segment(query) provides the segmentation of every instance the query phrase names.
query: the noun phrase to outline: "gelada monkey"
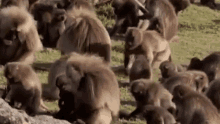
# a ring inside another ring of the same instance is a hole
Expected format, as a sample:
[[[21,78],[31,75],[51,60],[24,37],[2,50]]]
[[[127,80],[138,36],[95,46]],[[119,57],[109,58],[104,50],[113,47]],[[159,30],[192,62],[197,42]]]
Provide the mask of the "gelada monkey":
[[[7,63],[5,67],[4,74],[7,80],[8,93],[7,94],[5,99],[11,102],[8,103],[13,106],[15,102],[20,102],[21,104],[21,109],[26,111],[26,113],[32,116],[34,116],[39,113],[42,112],[40,108],[48,109],[43,103],[42,99],[41,98],[42,93],[42,89],[40,81],[37,75],[34,71],[30,65],[25,64],[17,62],[9,62],[11,63]]]
[[[67,65],[66,69],[65,74],[59,76],[56,81],[56,86],[60,89],[60,93],[65,93],[71,96],[68,100],[67,98],[62,99],[67,95],[60,95],[61,99],[63,103],[61,104],[62,108],[67,109],[63,111],[70,111],[71,118],[71,122],[81,118],[85,123],[92,124],[97,123],[101,123],[110,124],[113,117],[117,117],[119,111],[120,103],[120,91],[117,80],[115,75],[108,65],[100,57],[96,57],[92,55],[84,55],[76,53],[71,53],[70,58],[66,58]],[[70,108],[68,103],[71,103],[74,102]],[[65,115],[68,116],[70,115]]]
[[[96,54],[100,56],[101,57],[103,57],[106,62],[110,62],[111,60],[111,40],[109,36],[107,31],[100,20],[97,17],[95,13],[90,11],[86,9],[78,9],[76,8],[66,12],[69,19],[68,23],[67,21],[67,25],[68,25],[63,33],[60,37],[57,43],[57,48],[62,52],[60,53],[67,54],[72,52],[85,53]]]
[[[38,35],[38,33],[34,23],[34,21],[31,15],[24,9],[14,6],[9,6],[11,7],[4,8],[0,10],[0,64],[4,65],[8,62],[16,61],[18,62],[22,62],[28,64],[32,64],[35,60],[35,52],[39,51],[43,49],[43,46]]]

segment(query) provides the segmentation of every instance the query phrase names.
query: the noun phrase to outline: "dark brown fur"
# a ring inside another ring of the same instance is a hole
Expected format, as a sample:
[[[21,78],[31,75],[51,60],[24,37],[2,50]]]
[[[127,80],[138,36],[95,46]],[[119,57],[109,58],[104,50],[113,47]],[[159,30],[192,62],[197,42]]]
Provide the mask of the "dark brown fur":
[[[207,75],[209,79],[209,82],[211,82],[211,81],[216,79],[220,77],[220,52],[213,52],[202,60],[200,60],[200,59],[196,57],[192,58],[190,63],[188,67],[188,70],[199,70],[204,71]]]
[[[42,50],[42,45],[36,28],[33,20],[30,14],[24,9],[14,6],[13,6],[1,9],[0,14],[0,64],[4,65],[8,62],[16,61],[21,62],[23,62],[27,64],[32,64],[35,60],[34,56],[35,52]]]
[[[72,52],[87,53],[97,54],[101,57],[103,57],[105,61],[110,62],[111,60],[111,40],[109,36],[107,31],[100,20],[96,17],[95,13],[87,10],[85,9],[73,9],[75,10],[67,11],[67,12],[69,20],[66,25],[67,27],[64,32],[59,39],[57,44],[57,48],[61,51],[61,53],[67,54]]]
[[[139,79],[132,82],[131,83],[131,92],[134,97],[136,101],[137,105],[136,109],[130,114],[129,118],[134,117],[142,112],[142,110],[144,106],[149,104],[151,105],[164,107],[165,109],[174,110],[175,110],[176,107],[174,103],[171,101],[173,97],[171,93],[165,89],[162,85],[153,81],[144,79]]]
[[[6,65],[4,73],[4,74],[7,79],[9,91],[7,95],[6,96],[6,100],[8,100],[10,101],[10,105],[14,105],[14,102],[19,102],[22,104],[21,109],[25,110],[29,115],[36,115],[39,111],[40,110],[39,108],[41,104],[41,99],[42,89],[40,81],[37,75],[31,67],[32,66],[21,63],[16,62],[12,62],[7,64]]]
[[[65,61],[67,62],[66,75],[65,74],[58,77],[56,84],[60,88],[60,93],[69,94],[70,96],[69,100],[64,99],[64,104],[59,104],[64,107],[66,103],[68,107],[70,102],[71,103],[73,113],[71,117],[73,119],[75,116],[75,119],[82,119],[84,122],[89,124],[100,123],[110,124],[112,117],[116,117],[118,115],[120,103],[120,91],[117,80],[115,75],[108,65],[99,57],[92,56],[86,55],[81,55],[76,53],[72,53],[70,57]],[[67,95],[60,95],[61,99]],[[70,110],[71,112],[71,107]]]
[[[217,107],[218,111],[220,111],[220,79],[216,79],[211,82],[209,87],[206,92],[206,96],[211,100],[213,104]]]
[[[125,68],[127,68],[129,61],[129,56],[133,54],[138,55],[142,55],[146,57],[146,58],[149,62],[150,66],[154,68],[158,68],[161,62],[168,60],[171,56],[171,52],[169,44],[165,39],[161,37],[159,33],[155,31],[143,31],[137,28],[131,27],[130,27],[127,32],[126,34],[125,41],[125,47],[124,60],[124,64]]]
[[[177,108],[177,120],[181,122],[181,124],[189,124],[192,118],[195,114],[195,112],[200,111],[206,118],[208,123],[213,124],[219,124],[220,122],[220,118],[217,109],[208,98],[204,95],[194,91],[190,88],[186,86],[181,85],[177,85],[179,86],[176,86],[173,92],[173,102],[176,104]]]

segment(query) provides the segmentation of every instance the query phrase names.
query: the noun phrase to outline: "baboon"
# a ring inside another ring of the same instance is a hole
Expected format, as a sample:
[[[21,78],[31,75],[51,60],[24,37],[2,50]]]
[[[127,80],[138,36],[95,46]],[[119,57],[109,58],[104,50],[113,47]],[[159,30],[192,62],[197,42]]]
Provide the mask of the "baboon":
[[[217,4],[216,4],[215,0],[200,0],[200,3],[203,5],[210,7],[212,9],[216,9],[217,8]]]
[[[103,57],[105,61],[109,63],[111,60],[111,40],[109,36],[107,31],[100,20],[97,17],[95,13],[90,11],[86,9],[72,9],[71,11],[67,11],[68,18],[72,19],[71,20],[68,25],[63,33],[60,37],[57,43],[57,47],[61,52],[63,54],[67,54],[73,52],[96,54],[97,54],[101,57]]]
[[[138,0],[113,0],[112,2],[112,6],[114,9],[114,14],[116,15],[115,24],[113,28],[109,33],[111,37],[116,33],[119,31],[122,33],[125,33],[128,27],[137,27],[140,19],[142,19],[144,15],[144,19],[146,15],[147,18],[149,16],[145,14],[145,13],[149,13],[148,12],[144,7],[142,4],[144,1]],[[143,15],[140,15],[140,10],[143,14],[144,13]],[[151,16],[149,14],[150,18]]]
[[[176,104],[177,108],[177,120],[181,122],[181,124],[189,124],[192,118],[196,111],[200,111],[205,116],[208,123],[213,124],[219,124],[220,122],[220,118],[217,109],[208,98],[204,95],[194,91],[190,88],[186,86],[183,85],[179,85],[175,87],[173,93],[173,99],[172,101]]]
[[[176,124],[176,121],[173,115],[165,109],[161,107],[150,105],[148,105],[143,108],[144,113],[143,111],[143,117],[146,119],[147,123],[148,124]]]
[[[162,78],[158,79],[162,82],[161,83],[165,82],[165,80],[172,76],[174,76],[178,74],[177,72],[183,72],[185,71],[183,67],[180,65],[175,65],[173,62],[169,61],[165,61],[161,63],[159,67],[159,68],[161,72]]]
[[[1,0],[1,8],[2,8],[14,5],[15,6],[26,8],[28,11],[29,7],[29,0]]]
[[[129,115],[129,118],[131,118],[135,117],[140,114],[141,114],[142,110],[144,106],[149,104],[152,105],[156,106],[160,106],[172,112],[172,113],[174,112],[176,107],[174,103],[171,101],[173,97],[171,93],[165,89],[162,85],[153,81],[145,79],[137,79],[139,80],[132,81],[131,84],[131,92],[134,97],[136,101],[137,105],[136,109]]]
[[[178,15],[179,12],[186,9],[186,8],[190,6],[190,1],[188,0],[179,0],[181,1],[177,0],[168,0],[171,2],[175,9],[176,14]]]
[[[168,0],[146,0],[145,5],[146,9],[150,11],[149,15],[151,15],[150,18],[145,18],[150,20],[150,24],[149,25],[148,30],[157,30],[168,42],[172,41],[172,37],[173,39],[175,35],[176,36],[178,29],[178,19],[173,6]]]
[[[45,47],[50,47],[55,48],[58,40],[60,36],[61,36],[65,29],[65,22],[67,17],[66,16],[66,11],[63,9],[59,9],[50,4],[39,3],[35,3],[37,4],[34,4],[31,11],[35,19],[36,21],[37,19],[37,25],[39,34],[42,35],[43,39],[42,42]]]
[[[143,31],[137,28],[133,27],[129,27],[126,33],[125,42],[124,62],[124,64],[125,68],[127,68],[129,61],[129,56],[132,54],[138,55],[140,54],[146,57],[146,58],[149,62],[150,66],[154,68],[158,68],[161,62],[168,60],[168,59],[171,60],[171,52],[169,44],[165,39],[161,37],[161,36],[158,32],[154,31]]]
[[[60,93],[69,94],[71,95],[71,98],[64,100],[64,105],[74,102],[72,105],[73,109],[69,108],[63,108],[72,111],[71,118],[75,120],[70,121],[75,121],[77,119],[82,119],[85,123],[92,124],[101,123],[110,124],[112,117],[116,117],[118,115],[120,103],[120,91],[117,80],[115,75],[108,65],[104,61],[104,60],[97,57],[85,54],[83,55],[76,53],[72,53],[70,57],[65,61],[67,62],[66,73],[57,77],[56,84],[60,90]],[[62,101],[62,96],[67,96],[66,95],[60,95]],[[63,103],[60,103],[62,107]]]
[[[209,79],[209,82],[211,82],[211,81],[220,77],[220,52],[213,52],[202,60],[200,60],[200,59],[196,57],[192,58],[188,67],[188,70],[199,70],[204,71],[207,75]]]
[[[207,97],[211,100],[213,104],[217,107],[218,111],[220,111],[220,79],[217,79],[213,80],[210,84],[210,85],[205,94],[206,94]]]
[[[184,72],[180,72],[175,74],[174,72],[174,76],[169,77],[171,78],[166,79],[164,83],[162,83],[165,88],[172,93],[174,88],[178,85],[186,85],[191,87],[192,89],[201,93],[205,91],[208,87],[208,78],[206,74],[204,72],[200,71],[188,71]]]
[[[144,55],[136,55],[135,58],[135,60],[131,68],[129,75],[130,82],[141,78],[148,79],[152,79],[153,77],[153,75],[151,67],[148,60],[147,59]]]
[[[8,62],[16,61],[21,62],[23,62],[27,64],[31,64],[34,62],[35,58],[34,56],[35,52],[39,51],[43,49],[43,46],[38,35],[38,33],[31,15],[24,9],[14,6],[9,6],[11,7],[4,8],[0,10],[0,64],[3,65],[7,63]]]
[[[5,99],[11,102],[8,103],[13,106],[14,104],[14,102],[20,102],[21,104],[21,109],[26,111],[28,115],[35,116],[39,111],[40,113],[40,108],[41,106],[47,108],[43,103],[41,98],[42,90],[41,84],[39,79],[37,75],[34,71],[31,66],[23,63],[17,62],[11,62],[6,64],[4,72],[4,76],[6,77],[7,81],[8,92]]]

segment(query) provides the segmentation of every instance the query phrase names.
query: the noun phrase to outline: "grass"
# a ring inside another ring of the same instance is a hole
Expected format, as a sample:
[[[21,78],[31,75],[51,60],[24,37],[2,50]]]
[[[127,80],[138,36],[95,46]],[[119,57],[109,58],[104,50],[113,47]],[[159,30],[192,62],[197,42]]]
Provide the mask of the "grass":
[[[170,43],[171,48],[172,52],[173,61],[177,64],[185,64],[189,63],[190,59],[195,56],[201,59],[213,51],[218,51],[220,48],[220,16],[218,10],[212,10],[207,7],[192,5],[179,15],[179,30],[178,34],[179,38],[179,43]],[[112,8],[108,5],[97,9],[98,16],[105,26],[108,27],[112,26],[114,23],[114,18]],[[112,48],[112,65],[119,65],[123,64],[123,59],[124,43],[122,42],[113,41]],[[120,87],[121,93],[121,100],[122,102],[121,109],[125,110],[130,111],[134,110],[135,106],[128,104],[129,102],[134,103],[134,99],[132,98],[128,87]],[[48,52],[37,52],[37,62],[44,63],[52,62],[61,57],[60,52],[53,50]],[[48,73],[47,71],[36,71],[42,83],[47,83],[47,79]],[[45,104],[52,110],[58,110],[57,101],[53,102],[45,101]],[[119,119],[120,123],[137,124],[143,124],[147,122],[139,120],[135,121],[130,121],[120,120]],[[118,80],[126,80],[129,78],[122,74],[116,74]],[[0,72],[0,82],[3,86],[6,81]],[[159,71],[157,69],[154,76],[154,80],[158,80],[158,75]]]

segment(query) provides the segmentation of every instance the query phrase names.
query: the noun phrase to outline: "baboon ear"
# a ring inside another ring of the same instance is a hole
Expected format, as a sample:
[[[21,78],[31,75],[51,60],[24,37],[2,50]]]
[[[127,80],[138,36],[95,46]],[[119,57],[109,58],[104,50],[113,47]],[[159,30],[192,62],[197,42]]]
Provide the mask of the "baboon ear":
[[[134,36],[134,40],[136,45],[140,45],[142,43],[143,37],[143,32],[140,32],[142,31],[137,28],[133,29],[132,30],[132,35]]]

